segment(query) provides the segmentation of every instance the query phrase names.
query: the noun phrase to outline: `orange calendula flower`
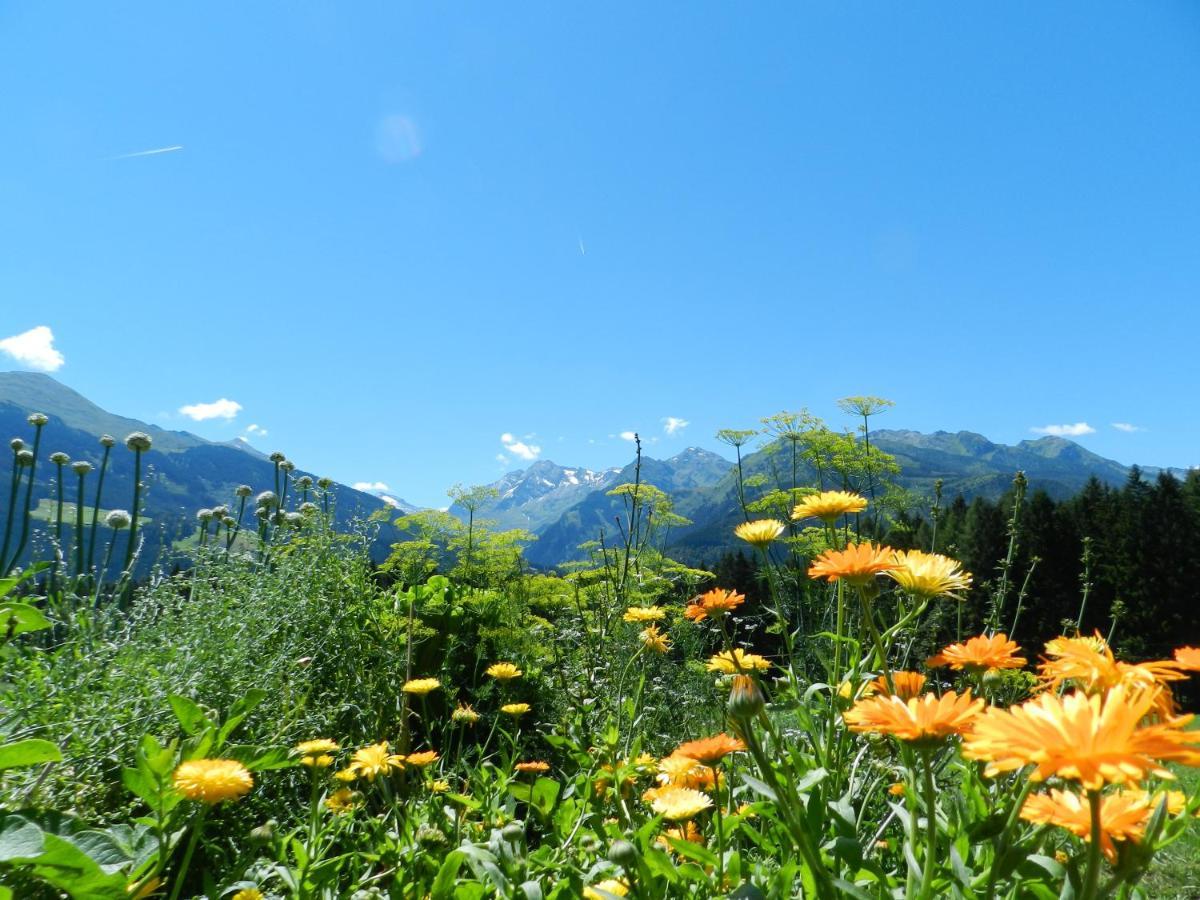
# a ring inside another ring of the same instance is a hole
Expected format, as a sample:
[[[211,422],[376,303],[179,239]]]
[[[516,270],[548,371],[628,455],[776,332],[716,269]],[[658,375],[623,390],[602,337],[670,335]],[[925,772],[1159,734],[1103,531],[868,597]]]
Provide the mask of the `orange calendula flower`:
[[[689,620],[698,621],[708,618],[716,618],[735,609],[744,603],[746,597],[738,592],[715,588],[694,598],[685,611],[685,615]]]
[[[1021,705],[1007,709],[990,708],[977,719],[963,744],[964,757],[987,762],[987,777],[1031,765],[1036,766],[1029,777],[1038,782],[1054,776],[1076,781],[1089,790],[1098,790],[1106,783],[1137,783],[1149,775],[1172,778],[1162,764],[1168,761],[1200,766],[1200,733],[1184,730],[1193,717],[1187,715],[1145,725],[1158,700],[1156,691],[1134,690],[1123,684],[1102,695],[1088,695],[1080,690],[1062,697],[1046,692]]]
[[[723,732],[716,735],[683,743],[675,750],[673,755],[687,757],[708,765],[712,765],[720,761],[728,754],[746,750],[746,746],[741,740]]]
[[[762,550],[771,544],[786,529],[784,523],[774,519],[763,519],[742,523],[735,527],[734,532],[737,537]]]
[[[851,731],[863,733],[889,734],[909,743],[932,744],[965,732],[984,707],[983,700],[972,698],[969,690],[960,695],[950,691],[939,697],[931,693],[905,700],[898,696],[874,696],[859,701],[843,716]]]
[[[507,662],[498,662],[488,667],[485,673],[488,676],[498,680],[505,681],[516,679],[523,675],[523,671],[514,664]]]
[[[889,795],[896,797],[903,796],[906,791],[906,786],[904,782],[895,782],[889,786],[888,791]]]
[[[188,799],[210,804],[239,799],[251,790],[253,783],[253,776],[241,762],[229,759],[196,759],[182,762],[174,772],[173,781],[175,789]]]
[[[724,651],[712,656],[706,666],[707,670],[730,675],[755,671],[761,672],[770,668],[771,663],[763,656],[746,652],[740,648],[735,648],[731,651]]]
[[[941,653],[927,659],[926,664],[932,668],[948,666],[955,670],[983,671],[985,670],[1022,668],[1028,660],[1018,655],[1021,647],[1001,633],[991,636],[982,635],[970,638],[966,642],[952,644],[943,649]]]
[[[703,834],[693,820],[688,820],[677,827],[666,829],[660,837],[655,840],[657,844],[666,850],[671,850],[669,840],[685,841],[703,846],[705,842]]]
[[[431,750],[427,750],[407,755],[404,759],[405,764],[420,768],[430,765],[439,759],[439,754],[435,751]]]
[[[650,804],[655,813],[670,821],[680,821],[690,819],[714,805],[711,798],[702,792],[687,787],[668,786],[657,791]]]
[[[854,585],[862,586],[872,581],[876,575],[895,569],[898,565],[894,560],[894,552],[891,548],[867,542],[850,544],[843,550],[827,550],[814,560],[808,571],[809,577],[816,579],[824,578],[831,582],[842,580]]]
[[[861,512],[867,507],[868,501],[860,495],[851,492],[830,490],[822,492],[805,498],[801,503],[795,506],[791,516],[792,520],[801,520],[807,518],[818,518],[830,525],[842,515]]]
[[[634,606],[627,609],[623,616],[624,621],[630,623],[646,623],[662,621],[666,616],[666,611],[662,608],[657,606],[641,607]]]
[[[889,690],[885,677],[881,675],[872,681],[867,687],[866,695],[880,694],[896,696],[905,701],[919,696],[923,690],[926,680],[926,676],[920,673],[908,671],[899,671],[891,673],[892,682],[894,690]]]
[[[671,648],[670,638],[666,635],[660,632],[657,625],[652,624],[648,626],[640,632],[639,638],[645,647],[653,652],[661,654],[665,654],[669,652]]]
[[[1178,663],[1173,661],[1154,661],[1132,664],[1116,660],[1107,642],[1098,633],[1091,637],[1059,637],[1046,643],[1044,658],[1039,666],[1041,690],[1057,690],[1066,685],[1078,688],[1089,694],[1106,692],[1119,684],[1124,684],[1132,689],[1159,690],[1156,711],[1163,716],[1172,716],[1175,711],[1173,694],[1166,688],[1168,683],[1186,677],[1179,670]]]
[[[964,599],[963,594],[971,587],[972,575],[963,570],[960,562],[940,554],[913,550],[895,552],[897,567],[885,573],[908,593],[925,598],[944,596],[960,600]]]
[[[1200,672],[1200,648],[1188,647],[1183,647],[1175,650],[1174,656],[1176,664],[1184,670]]]
[[[1141,840],[1147,825],[1160,804],[1165,800],[1168,814],[1177,814],[1183,810],[1182,795],[1155,794],[1136,789],[1118,791],[1101,797],[1099,814],[1100,826],[1100,848],[1111,863],[1117,860],[1116,842]],[[1050,824],[1064,828],[1086,841],[1091,842],[1091,807],[1087,797],[1073,792],[1052,789],[1046,794],[1035,794],[1028,797],[1020,813],[1022,818],[1038,824]]]
[[[690,757],[682,756],[677,752],[660,760],[658,765],[659,771],[658,779],[661,785],[687,787],[703,791],[712,790],[718,783],[718,776],[716,770]]]
[[[550,766],[547,762],[541,761],[523,761],[515,764],[514,769],[519,772],[528,773],[540,773],[550,771]]]

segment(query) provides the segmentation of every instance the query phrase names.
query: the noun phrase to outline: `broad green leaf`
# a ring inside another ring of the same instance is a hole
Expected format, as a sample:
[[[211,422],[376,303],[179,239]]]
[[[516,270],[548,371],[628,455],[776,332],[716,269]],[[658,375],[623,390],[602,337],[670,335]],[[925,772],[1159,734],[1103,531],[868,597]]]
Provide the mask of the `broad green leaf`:
[[[28,739],[0,745],[0,772],[7,769],[31,766],[49,762],[57,762],[62,760],[61,752],[57,746],[50,741],[39,739]]]
[[[198,704],[189,698],[175,694],[171,694],[168,699],[174,713],[185,733],[189,735],[195,735],[204,728],[211,724],[208,718]]]
[[[0,634],[14,636],[50,628],[52,624],[40,610],[33,606],[25,603],[5,601],[0,603]]]
[[[0,814],[0,863],[14,860],[36,858],[44,851],[44,836],[40,828],[17,815],[9,814]]]
[[[453,851],[447,855],[438,871],[431,888],[431,900],[449,900],[452,895],[458,873],[465,859],[464,854],[459,851]]]

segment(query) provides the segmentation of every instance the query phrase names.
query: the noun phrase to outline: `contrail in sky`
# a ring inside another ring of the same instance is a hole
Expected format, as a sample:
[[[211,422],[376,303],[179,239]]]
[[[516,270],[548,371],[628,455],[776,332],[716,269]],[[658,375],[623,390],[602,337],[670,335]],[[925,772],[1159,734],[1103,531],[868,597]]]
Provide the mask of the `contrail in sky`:
[[[148,156],[184,150],[183,144],[171,146],[141,151],[116,156],[111,158],[114,160]]]

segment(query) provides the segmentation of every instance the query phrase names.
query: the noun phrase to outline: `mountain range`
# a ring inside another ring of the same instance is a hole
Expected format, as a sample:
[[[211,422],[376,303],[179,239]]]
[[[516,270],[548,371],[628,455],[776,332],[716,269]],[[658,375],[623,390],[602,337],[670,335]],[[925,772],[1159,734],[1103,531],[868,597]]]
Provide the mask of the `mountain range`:
[[[146,457],[144,512],[154,526],[146,529],[147,540],[169,545],[194,533],[196,509],[233,502],[233,488],[243,483],[257,491],[273,488],[274,466],[268,458],[244,441],[213,442],[184,431],[172,431],[107,412],[49,376],[33,373],[0,373],[0,435],[30,437],[26,416],[37,411],[48,415],[34,496],[44,501],[52,496],[54,467],[45,461],[50,452],[61,450],[72,458],[98,464],[103,450],[96,439],[107,432],[120,440],[131,431],[144,431],[153,439],[153,450]],[[922,496],[931,496],[936,479],[943,479],[943,497],[997,497],[1010,487],[1015,471],[1025,471],[1032,491],[1041,489],[1058,499],[1075,494],[1092,477],[1113,485],[1124,483],[1131,469],[1060,437],[1045,437],[1004,446],[968,431],[923,433],[903,430],[873,430],[871,443],[895,457],[901,468],[898,484]],[[549,568],[581,556],[579,544],[596,539],[602,531],[613,541],[624,501],[608,494],[616,486],[634,481],[634,464],[597,471],[541,459],[492,483],[496,496],[479,507],[475,516],[503,529],[523,529],[537,536],[525,553],[532,565]],[[741,520],[734,464],[715,452],[691,446],[666,460],[642,457],[640,478],[672,496],[675,511],[692,523],[671,529],[670,554],[690,563],[708,559],[731,546],[732,527]],[[381,486],[364,490],[338,485],[337,517],[342,523],[387,508],[401,515],[418,509]],[[103,508],[128,508],[132,492],[132,467],[126,450],[118,444],[106,478]],[[779,458],[769,444],[743,457],[744,476],[777,483]],[[400,532],[386,524],[372,550],[380,558]],[[8,477],[0,479],[0,510],[8,504]],[[813,472],[801,470],[801,483],[813,483]],[[74,475],[67,480],[69,499],[74,491]],[[453,505],[450,512],[463,517],[466,511]],[[1147,477],[1160,470],[1144,466]]]

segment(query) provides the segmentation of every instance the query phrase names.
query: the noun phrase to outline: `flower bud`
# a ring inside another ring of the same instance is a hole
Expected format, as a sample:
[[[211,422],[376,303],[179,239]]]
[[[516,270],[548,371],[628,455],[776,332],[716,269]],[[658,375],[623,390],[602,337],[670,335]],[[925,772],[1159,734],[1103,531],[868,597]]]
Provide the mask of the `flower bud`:
[[[15,454],[25,448],[25,442],[19,438],[13,438],[10,442],[10,446]]]
[[[49,461],[53,463],[57,466],[64,466],[70,463],[70,459],[69,455],[61,451],[56,451],[48,457]]]
[[[108,434],[103,434],[98,440],[101,445],[106,448],[110,448],[115,445],[116,441],[114,437]]]
[[[34,454],[29,450],[21,449],[16,455],[16,464],[20,467],[32,467],[34,463]]]
[[[249,840],[252,845],[259,846],[269,845],[273,841],[275,834],[275,829],[278,824],[276,820],[272,819],[254,828],[250,831]]]
[[[253,493],[253,489],[248,485],[243,484],[236,487],[234,494],[240,498],[247,498]]]
[[[279,463],[280,469],[286,472],[292,472],[295,468],[295,464],[291,461],[286,459]]]
[[[632,843],[626,840],[618,840],[610,846],[607,859],[627,870],[636,868],[639,857],[637,849]]]
[[[285,454],[279,451],[274,451],[269,456],[270,461],[277,464],[282,463],[286,458]]]
[[[27,422],[31,425],[38,428],[45,426],[48,422],[48,416],[42,413],[32,413],[27,418]]]
[[[91,463],[83,460],[80,460],[72,463],[72,470],[78,475],[83,476],[89,473],[94,469]]]
[[[757,682],[753,676],[742,674],[733,676],[731,689],[727,705],[727,711],[730,717],[736,721],[745,721],[757,716],[763,709],[765,705],[765,698]]]
[[[525,834],[523,823],[517,821],[513,821],[504,826],[501,832],[502,837],[506,840],[512,843],[516,843],[522,840]]]
[[[272,491],[268,490],[262,492],[255,497],[255,502],[258,507],[270,508],[278,504],[278,496]]]
[[[119,509],[114,509],[107,514],[105,518],[105,522],[107,526],[115,530],[120,530],[128,527],[131,523],[131,519],[130,515],[127,511]]]
[[[129,434],[125,439],[125,444],[129,450],[137,452],[145,452],[151,450],[152,440],[149,435],[143,432],[136,431]]]

